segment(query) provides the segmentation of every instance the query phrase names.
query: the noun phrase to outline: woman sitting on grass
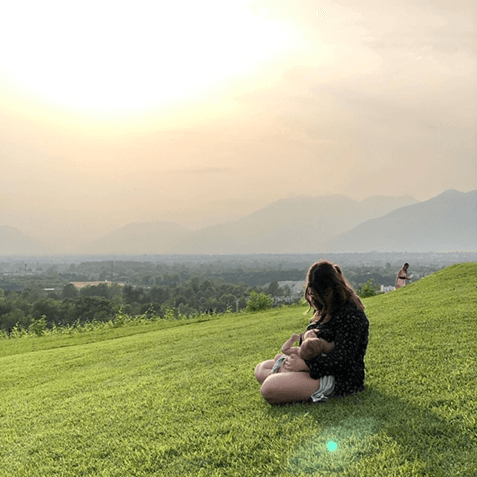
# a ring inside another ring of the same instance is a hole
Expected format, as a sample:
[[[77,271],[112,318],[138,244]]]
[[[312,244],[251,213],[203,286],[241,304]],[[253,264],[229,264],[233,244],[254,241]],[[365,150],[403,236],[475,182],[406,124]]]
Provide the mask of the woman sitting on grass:
[[[271,373],[276,360],[269,360],[258,364],[255,370],[255,376],[262,386],[260,390],[264,398],[271,404],[278,404],[310,400],[314,402],[323,401],[332,396],[343,396],[364,390],[364,380],[365,376],[364,359],[368,342],[369,322],[364,311],[364,306],[345,279],[339,267],[326,260],[322,260],[312,265],[307,274],[305,293],[305,298],[315,313],[306,331],[314,330],[317,337],[335,345],[331,351],[311,359],[302,359],[296,354],[289,355],[283,363],[284,373]],[[300,344],[305,336],[301,335]]]

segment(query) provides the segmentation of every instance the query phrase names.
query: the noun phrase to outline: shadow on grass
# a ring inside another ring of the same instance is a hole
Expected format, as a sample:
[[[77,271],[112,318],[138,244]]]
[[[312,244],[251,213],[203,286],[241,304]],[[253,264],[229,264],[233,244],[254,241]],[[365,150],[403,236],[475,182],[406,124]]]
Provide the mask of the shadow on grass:
[[[460,422],[449,422],[439,417],[431,410],[417,406],[397,397],[384,394],[377,389],[368,387],[365,392],[339,399],[333,399],[325,404],[294,404],[294,414],[307,413],[317,430],[316,434],[311,433],[305,442],[290,454],[288,472],[293,475],[335,475],[353,467],[366,475],[371,475],[373,469],[392,473],[394,467],[399,467],[401,471],[412,471],[412,475],[453,476],[466,476],[477,475],[477,466],[474,451],[476,444],[475,430],[467,428]],[[272,413],[290,412],[290,406],[269,408]]]

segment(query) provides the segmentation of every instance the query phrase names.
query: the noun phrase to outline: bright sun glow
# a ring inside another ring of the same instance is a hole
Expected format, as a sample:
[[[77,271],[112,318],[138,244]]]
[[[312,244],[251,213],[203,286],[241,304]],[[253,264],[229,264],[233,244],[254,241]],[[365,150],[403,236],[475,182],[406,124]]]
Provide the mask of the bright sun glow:
[[[264,62],[274,59],[294,46],[297,36],[291,26],[252,15],[245,1],[206,0],[201,2],[193,0],[168,2],[160,1],[140,1],[132,2],[104,0],[77,2],[52,1],[34,2],[21,0],[7,3],[2,12],[3,19],[0,39],[8,48],[1,53],[0,79],[46,102],[92,112],[128,111],[159,106],[178,100],[186,100],[207,94],[238,77],[251,74]]]

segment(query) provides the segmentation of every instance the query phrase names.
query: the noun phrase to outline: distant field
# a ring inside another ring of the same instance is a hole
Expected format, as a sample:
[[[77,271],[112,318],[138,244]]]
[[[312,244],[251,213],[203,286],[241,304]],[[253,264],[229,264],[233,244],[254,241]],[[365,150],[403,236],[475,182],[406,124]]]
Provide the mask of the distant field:
[[[0,477],[87,476],[232,476],[249,477],[345,476],[392,476],[471,477],[477,475],[477,365],[477,263],[452,266],[397,291],[365,300],[371,327],[367,359],[367,390],[359,395],[321,405],[291,405],[271,408],[262,398],[252,370],[259,361],[273,357],[291,333],[303,330],[310,318],[305,307],[282,308],[254,314],[233,314],[200,322],[186,321],[157,323],[79,334],[16,339],[0,341]]]

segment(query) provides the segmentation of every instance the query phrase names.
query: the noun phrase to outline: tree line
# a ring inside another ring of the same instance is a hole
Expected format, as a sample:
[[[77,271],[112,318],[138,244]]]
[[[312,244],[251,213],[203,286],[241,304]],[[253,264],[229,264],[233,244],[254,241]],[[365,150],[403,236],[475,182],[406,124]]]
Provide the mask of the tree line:
[[[119,312],[133,316],[152,315],[162,317],[173,313],[185,316],[208,312],[222,313],[226,311],[236,312],[245,309],[253,293],[272,297],[272,304],[292,303],[298,299],[287,286],[279,287],[281,281],[303,282],[310,264],[317,256],[297,256],[251,255],[239,256],[157,257],[152,261],[118,260],[104,260],[73,262],[66,260],[28,262],[16,259],[0,261],[0,329],[7,330],[16,324],[25,327],[44,316],[49,326],[81,322],[112,320]],[[413,281],[441,269],[444,263],[466,257],[426,254],[410,256],[386,254],[352,254],[329,258],[340,264],[348,280],[361,296],[369,296],[376,293],[382,285],[387,286],[394,285],[396,274],[405,259],[410,262]],[[114,282],[109,286],[105,284],[78,289],[69,282],[96,281],[103,280]]]
[[[67,325],[96,321],[110,321],[119,313],[135,316],[141,315],[163,317],[172,312],[179,316],[190,316],[200,313],[223,313],[227,311],[235,312],[246,309],[251,297],[257,302],[267,297],[270,306],[296,302],[299,298],[294,298],[288,286],[280,287],[276,281],[265,287],[250,287],[243,283],[237,284],[229,283],[219,279],[193,277],[178,283],[146,287],[103,283],[78,289],[73,283],[64,284],[60,292],[28,289],[18,290],[0,290],[0,329],[9,330],[16,326],[27,328],[37,320],[44,319],[48,327]]]

